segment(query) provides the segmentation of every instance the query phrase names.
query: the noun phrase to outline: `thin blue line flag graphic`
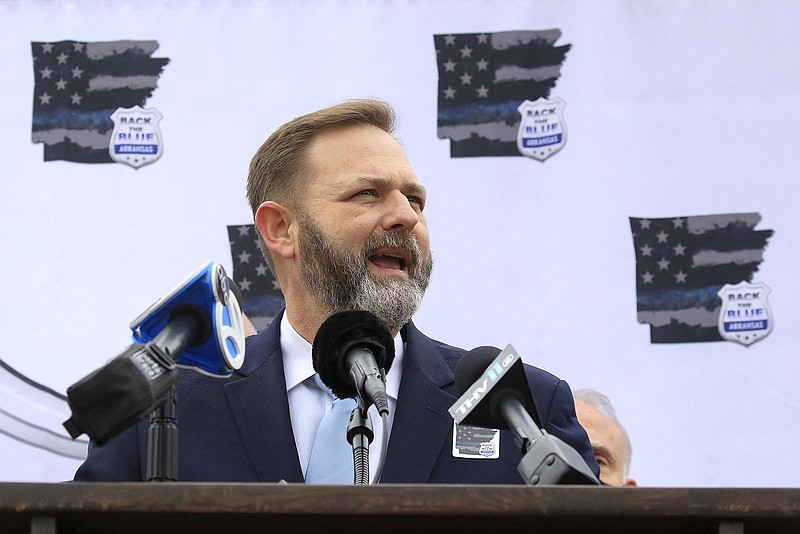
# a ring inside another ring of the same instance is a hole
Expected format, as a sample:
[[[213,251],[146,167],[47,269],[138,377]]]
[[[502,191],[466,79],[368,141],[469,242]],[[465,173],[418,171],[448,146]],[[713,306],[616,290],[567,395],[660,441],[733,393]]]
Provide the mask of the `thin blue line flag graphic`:
[[[158,47],[157,41],[127,41],[93,42],[62,41],[50,43],[31,42],[35,78],[32,126],[32,142],[44,144],[44,161],[61,160],[84,163],[114,163],[109,154],[109,143],[114,124],[110,116],[119,108],[143,107],[157,86],[157,81],[170,59],[150,57]]]
[[[723,285],[751,282],[763,259],[763,252],[774,230],[754,230],[762,218],[757,212],[665,218],[629,218],[634,244],[636,263],[637,314],[639,323],[650,325],[651,343],[678,343],[712,341],[723,341],[717,329],[721,303],[717,293]]]

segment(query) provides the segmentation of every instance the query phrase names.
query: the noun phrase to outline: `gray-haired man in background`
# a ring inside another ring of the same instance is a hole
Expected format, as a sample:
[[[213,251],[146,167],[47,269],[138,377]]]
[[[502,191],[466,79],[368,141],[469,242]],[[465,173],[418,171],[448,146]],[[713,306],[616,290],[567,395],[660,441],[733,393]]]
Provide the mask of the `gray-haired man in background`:
[[[574,392],[575,406],[578,419],[588,434],[595,457],[600,466],[600,480],[611,486],[637,486],[636,480],[628,477],[632,453],[632,449],[630,439],[625,429],[617,418],[615,410],[610,400],[603,394],[591,389],[579,389]]]

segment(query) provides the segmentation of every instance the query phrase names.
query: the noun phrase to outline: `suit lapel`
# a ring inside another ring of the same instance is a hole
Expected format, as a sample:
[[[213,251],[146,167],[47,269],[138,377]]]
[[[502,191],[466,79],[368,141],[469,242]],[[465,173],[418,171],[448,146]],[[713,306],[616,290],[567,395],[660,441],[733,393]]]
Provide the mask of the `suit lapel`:
[[[449,407],[455,402],[457,397],[441,389],[454,383],[454,375],[434,343],[409,323],[407,327],[407,343],[404,355],[403,372],[382,479],[383,483],[427,483],[446,440],[451,434],[453,421],[448,412]]]
[[[244,366],[237,372],[243,377],[225,385],[225,391],[243,442],[260,481],[271,482],[282,480],[289,482],[302,482],[303,478],[291,423],[279,337],[281,316],[279,315],[266,330],[248,340]]]

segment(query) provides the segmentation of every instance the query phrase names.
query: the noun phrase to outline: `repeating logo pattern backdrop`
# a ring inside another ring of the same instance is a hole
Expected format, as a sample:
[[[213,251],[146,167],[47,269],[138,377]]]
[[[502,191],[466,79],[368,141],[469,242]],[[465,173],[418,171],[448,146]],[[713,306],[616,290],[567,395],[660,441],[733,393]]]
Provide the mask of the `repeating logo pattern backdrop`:
[[[793,445],[800,439],[800,399],[796,385],[800,342],[793,329],[800,292],[795,266],[800,240],[794,148],[800,141],[800,66],[790,53],[783,62],[751,61],[743,74],[742,59],[798,49],[800,38],[789,22],[800,16],[800,4],[713,1],[687,7],[653,0],[635,11],[627,1],[534,3],[524,0],[475,2],[455,10],[453,2],[253,2],[187,4],[154,1],[143,11],[132,2],[32,1],[0,1],[0,56],[7,78],[0,89],[4,114],[0,151],[6,169],[0,182],[0,276],[13,283],[13,304],[3,308],[0,369],[0,480],[69,480],[85,451],[86,440],[70,441],[60,423],[68,417],[65,388],[109,360],[131,341],[127,324],[207,258],[222,263],[244,293],[244,310],[259,330],[284,306],[280,287],[262,258],[244,190],[249,158],[274,128],[292,117],[351,97],[380,96],[397,107],[402,122],[398,134],[429,193],[427,212],[436,262],[432,283],[415,323],[434,338],[465,347],[514,344],[525,359],[567,380],[573,388],[592,387],[610,396],[633,441],[633,475],[645,486],[796,486],[800,474]],[[771,454],[769,465],[748,461],[759,450],[740,430],[753,427]],[[761,30],[757,36],[741,31],[742,21]]]
[[[114,126],[113,115],[117,109],[144,105],[157,86],[157,79],[169,62],[168,58],[150,58],[158,47],[157,41],[79,42],[75,41],[31,42],[35,76],[32,142],[44,144],[44,161],[61,160],[88,163],[112,163],[115,159],[113,152],[109,156],[109,143]]]
[[[762,261],[768,240],[773,234],[772,230],[753,230],[762,217],[756,213],[745,213],[651,219],[645,218],[630,218],[636,257],[636,269],[637,307],[639,322],[650,324],[651,343],[679,343],[723,340],[724,330],[720,333],[718,326],[723,304],[719,294],[722,286],[750,282]]]
[[[435,49],[439,75],[438,92],[438,137],[450,139],[451,157],[502,156],[531,155],[517,144],[521,124],[520,107],[525,101],[535,101],[546,98],[555,86],[570,45],[555,46],[562,33],[557,29],[541,31],[514,31],[472,34],[443,34],[434,36]],[[551,103],[548,107],[564,105]]]

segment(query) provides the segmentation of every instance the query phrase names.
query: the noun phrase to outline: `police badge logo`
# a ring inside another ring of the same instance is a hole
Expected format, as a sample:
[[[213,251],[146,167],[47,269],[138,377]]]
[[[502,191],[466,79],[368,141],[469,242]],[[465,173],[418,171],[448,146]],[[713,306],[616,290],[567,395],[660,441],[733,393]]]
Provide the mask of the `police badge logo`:
[[[772,314],[767,299],[771,291],[769,287],[762,283],[752,284],[744,282],[734,285],[726,284],[717,293],[722,301],[718,322],[719,335],[725,340],[736,342],[748,346],[760,340],[769,335],[773,328]]]
[[[517,136],[517,147],[520,154],[543,162],[563,148],[566,142],[566,125],[563,114],[563,110],[566,104],[561,98],[550,99],[540,98],[535,101],[525,100],[518,108],[521,118]]]
[[[479,449],[479,455],[487,457],[494,457],[497,451],[496,443],[490,442],[481,442]]]
[[[160,158],[163,153],[163,145],[162,138],[159,128],[159,122],[162,117],[161,113],[154,109],[144,109],[137,105],[131,108],[119,108],[110,116],[114,123],[114,127],[109,144],[109,156],[116,162],[126,164],[136,169],[154,162]]]
[[[500,457],[500,430],[477,427],[469,425],[457,424],[454,420],[453,433],[452,454],[454,458],[482,459],[496,459]]]

